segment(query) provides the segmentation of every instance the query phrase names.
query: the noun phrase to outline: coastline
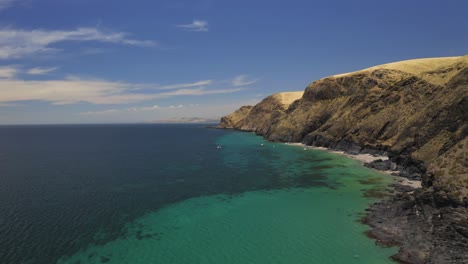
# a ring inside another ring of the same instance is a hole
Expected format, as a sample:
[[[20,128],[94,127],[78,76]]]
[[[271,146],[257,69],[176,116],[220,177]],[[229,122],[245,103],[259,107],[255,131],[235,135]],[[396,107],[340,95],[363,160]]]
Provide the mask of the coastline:
[[[417,264],[462,263],[468,259],[468,253],[466,249],[468,245],[468,231],[464,227],[468,221],[468,208],[456,207],[447,202],[447,198],[433,195],[432,189],[425,187],[424,178],[426,174],[425,165],[407,157],[396,154],[386,156],[387,152],[383,150],[374,149],[343,140],[338,142],[309,140],[302,143],[281,142],[286,144],[304,148],[325,151],[360,161],[362,165],[392,176],[396,181],[388,186],[392,189],[386,198],[372,204],[366,210],[366,215],[359,221],[371,228],[365,235],[374,240],[376,244],[383,247],[394,246],[400,247],[398,253],[390,258],[399,263]],[[265,138],[261,133],[232,128],[231,130],[254,133]],[[221,127],[215,127],[219,129],[226,129]]]
[[[285,144],[294,146],[303,147],[303,148],[316,150],[325,151],[330,153],[344,156],[354,160],[360,161],[362,165],[368,167],[366,164],[370,164],[373,162],[386,161],[390,160],[389,156],[376,154],[375,155],[367,153],[363,154],[360,153],[356,154],[351,154],[344,151],[329,149],[329,148],[306,145],[302,143],[295,142],[293,143],[285,143]],[[380,170],[374,167],[370,167],[371,168],[381,173],[387,174],[392,176],[395,182],[392,187],[398,188],[400,186],[394,186],[396,185],[407,186],[411,187],[415,189],[422,188],[422,181],[420,180],[409,179],[405,177],[399,176],[399,171],[395,170]]]
[[[329,147],[313,146],[315,142],[311,141],[309,146],[303,143],[286,143],[295,146],[330,152],[360,161],[362,165],[390,175],[396,179],[394,183],[389,185],[392,189],[388,197],[372,204],[366,210],[366,214],[360,221],[371,228],[366,234],[370,238],[377,244],[383,247],[395,246],[399,247],[398,253],[390,257],[399,263],[417,264],[462,263],[468,259],[468,240],[465,235],[468,231],[463,227],[467,221],[468,209],[464,207],[452,207],[447,201],[445,197],[434,196],[431,189],[423,188],[424,184],[421,180],[424,167],[401,165],[396,163],[400,157],[397,155],[391,158],[387,156],[382,151],[370,149],[348,142],[327,142]],[[415,177],[410,173],[418,170],[419,177]]]
[[[316,80],[307,86],[302,97],[287,106],[280,100],[272,100],[273,96],[267,97],[254,106],[245,106],[221,118],[218,127],[252,132],[274,142],[300,142],[307,146],[326,147],[323,150],[357,159],[365,166],[395,176],[401,176],[391,186],[390,195],[380,202],[371,205],[363,222],[372,227],[369,236],[376,239],[377,243],[398,245],[401,251],[393,258],[404,263],[468,263],[468,178],[466,161],[467,137],[466,92],[468,81],[468,56],[440,58],[436,60],[431,58],[385,64],[344,75],[336,75]],[[420,187],[413,180],[420,181]]]

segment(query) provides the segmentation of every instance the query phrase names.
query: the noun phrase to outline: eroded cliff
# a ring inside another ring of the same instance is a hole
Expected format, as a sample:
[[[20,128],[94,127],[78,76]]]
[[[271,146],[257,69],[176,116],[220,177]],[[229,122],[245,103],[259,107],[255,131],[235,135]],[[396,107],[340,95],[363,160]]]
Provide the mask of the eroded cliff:
[[[425,210],[441,217],[446,216],[445,222],[437,227],[450,229],[463,246],[468,245],[468,220],[464,222],[468,213],[468,162],[467,158],[468,112],[468,56],[411,60],[381,65],[355,72],[336,75],[324,78],[311,83],[305,90],[301,98],[280,109],[271,97],[265,99],[233,123],[229,123],[231,128],[255,132],[264,136],[269,140],[287,142],[297,142],[347,151],[353,153],[379,153],[388,155],[405,177],[423,180],[423,190],[416,191],[414,195],[404,197],[414,203],[414,208],[406,211],[394,210],[402,214],[414,214],[415,207],[422,211],[426,204],[432,209]],[[429,253],[417,258],[413,257],[410,262],[426,261],[430,262],[434,260]],[[424,250],[428,251],[436,246],[429,244]],[[221,122],[220,127],[230,127]],[[457,212],[457,217],[453,216],[453,212]],[[400,230],[395,233],[408,231]]]
[[[458,185],[459,193],[456,200],[462,203],[467,194],[466,173],[460,173],[466,166],[459,167],[467,161],[465,156],[458,154],[458,162],[444,162],[444,157],[450,153],[452,148],[466,151],[465,145],[461,144],[468,134],[468,56],[457,57],[422,59],[386,64],[350,73],[336,75],[321,79],[310,84],[303,94],[297,92],[276,94],[268,97],[258,104],[248,109],[242,108],[222,119],[219,126],[257,132],[272,141],[296,142],[357,152],[372,151],[386,152],[397,164],[413,169],[406,172],[406,176],[416,178],[428,173],[430,177],[424,178],[426,187],[442,181],[438,178],[435,182],[433,176],[455,177],[453,174],[462,175]],[[282,103],[278,97],[288,95],[287,103]],[[453,173],[448,176],[451,169]]]
[[[274,94],[265,98],[261,102],[254,106],[244,106],[232,113],[226,116],[221,118],[220,124],[217,126],[220,128],[231,128],[254,132],[261,134],[265,134],[274,123],[276,120],[285,115],[287,109],[293,102],[301,98],[304,92],[300,91],[294,92],[285,92]]]

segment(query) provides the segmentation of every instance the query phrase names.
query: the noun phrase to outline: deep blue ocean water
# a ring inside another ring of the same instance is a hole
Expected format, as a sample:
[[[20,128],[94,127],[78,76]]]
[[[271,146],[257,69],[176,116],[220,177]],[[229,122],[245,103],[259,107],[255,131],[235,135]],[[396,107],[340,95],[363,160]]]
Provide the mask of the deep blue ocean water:
[[[80,125],[0,126],[0,263],[12,264],[19,263],[49,264],[54,263],[314,263],[388,263],[388,257],[396,250],[379,248],[362,233],[367,229],[357,221],[368,204],[375,200],[363,196],[365,189],[383,187],[389,180],[384,176],[361,166],[355,161],[339,156],[282,144],[265,142],[262,138],[249,133],[210,129],[202,125]]]

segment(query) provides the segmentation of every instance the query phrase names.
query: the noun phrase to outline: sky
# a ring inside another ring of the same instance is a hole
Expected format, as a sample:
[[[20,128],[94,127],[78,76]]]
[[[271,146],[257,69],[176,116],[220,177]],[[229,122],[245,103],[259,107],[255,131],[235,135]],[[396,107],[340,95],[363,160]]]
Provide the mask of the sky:
[[[218,118],[244,105],[257,103],[263,98],[276,92],[302,90],[313,81],[330,75],[357,70],[384,63],[418,58],[468,55],[468,0],[447,0],[339,1],[211,0],[141,0],[137,1],[109,0],[0,0],[0,124],[68,124],[91,123],[129,123],[176,119],[184,117]]]

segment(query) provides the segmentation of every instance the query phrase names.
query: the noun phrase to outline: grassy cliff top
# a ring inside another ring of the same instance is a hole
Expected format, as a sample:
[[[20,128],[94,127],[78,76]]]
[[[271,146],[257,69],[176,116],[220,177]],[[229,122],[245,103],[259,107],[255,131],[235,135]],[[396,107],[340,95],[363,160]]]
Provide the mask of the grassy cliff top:
[[[365,73],[377,70],[385,69],[388,70],[395,70],[408,73],[419,77],[433,84],[440,85],[447,83],[450,79],[460,72],[463,68],[468,67],[468,55],[463,56],[449,57],[415,59],[396,62],[389,63],[376,66],[357,71],[329,76],[336,78],[353,75],[354,74]]]
[[[468,56],[416,59],[379,65],[359,71],[331,76],[313,82],[302,92],[290,92],[278,93],[267,97],[253,107],[242,108],[222,119],[219,127],[230,128],[256,132],[273,141],[294,142],[302,142],[306,144],[336,148],[349,143],[359,146],[359,150],[366,149],[390,153],[394,161],[406,170],[406,177],[423,178],[426,188],[431,186],[448,194],[448,199],[454,203],[468,203],[467,193],[468,187],[466,153],[468,129],[467,115],[468,103]]]

